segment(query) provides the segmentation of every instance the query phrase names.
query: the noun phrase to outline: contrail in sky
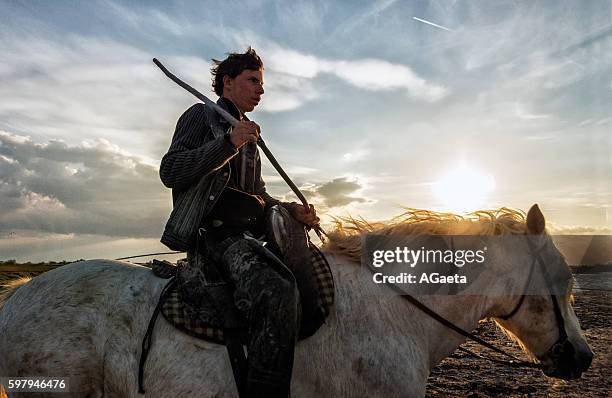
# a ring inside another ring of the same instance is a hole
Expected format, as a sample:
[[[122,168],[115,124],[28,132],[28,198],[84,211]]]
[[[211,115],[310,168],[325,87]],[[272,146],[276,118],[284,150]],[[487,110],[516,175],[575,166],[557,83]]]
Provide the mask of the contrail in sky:
[[[413,19],[438,28],[448,31],[453,31],[450,29],[445,27],[434,23],[417,17],[413,17]]]

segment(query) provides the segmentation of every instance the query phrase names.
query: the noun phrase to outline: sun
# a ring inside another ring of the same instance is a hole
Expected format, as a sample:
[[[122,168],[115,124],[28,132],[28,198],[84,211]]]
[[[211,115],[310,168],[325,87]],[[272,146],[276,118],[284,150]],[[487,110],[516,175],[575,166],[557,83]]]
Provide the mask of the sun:
[[[432,184],[432,193],[446,211],[465,213],[483,208],[490,193],[494,191],[495,187],[495,181],[492,175],[485,173],[478,169],[466,164],[460,164],[443,174],[437,181]]]

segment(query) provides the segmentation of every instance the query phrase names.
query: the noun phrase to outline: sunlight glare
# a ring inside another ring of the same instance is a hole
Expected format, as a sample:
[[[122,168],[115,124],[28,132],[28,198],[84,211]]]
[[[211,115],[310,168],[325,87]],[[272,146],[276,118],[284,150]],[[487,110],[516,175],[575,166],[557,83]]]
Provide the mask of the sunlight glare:
[[[465,164],[461,164],[451,169],[432,184],[432,194],[438,200],[445,210],[455,212],[464,213],[480,209],[485,205],[485,201],[490,193],[495,189],[495,182],[493,176],[485,173],[478,169],[469,166]]]

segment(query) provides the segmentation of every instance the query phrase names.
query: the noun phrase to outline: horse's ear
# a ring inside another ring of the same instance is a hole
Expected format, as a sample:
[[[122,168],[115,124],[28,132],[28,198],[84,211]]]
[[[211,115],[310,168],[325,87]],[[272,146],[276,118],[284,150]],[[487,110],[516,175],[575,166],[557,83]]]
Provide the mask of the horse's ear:
[[[530,209],[527,214],[527,220],[526,222],[528,230],[531,234],[540,234],[544,232],[545,226],[545,221],[544,217],[537,204],[534,204]]]

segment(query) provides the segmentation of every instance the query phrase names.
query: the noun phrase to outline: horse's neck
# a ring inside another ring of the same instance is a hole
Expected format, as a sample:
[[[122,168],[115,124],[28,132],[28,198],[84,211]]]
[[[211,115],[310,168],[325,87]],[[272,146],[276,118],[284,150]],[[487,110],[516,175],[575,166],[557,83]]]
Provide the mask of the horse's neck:
[[[443,296],[420,296],[419,300],[440,315],[465,331],[469,332],[476,328],[479,321],[485,317],[489,303],[484,296],[449,295]],[[428,331],[427,336],[429,343],[430,366],[433,367],[446,357],[453,353],[459,345],[465,341],[465,337],[427,316],[431,327]]]
[[[345,328],[350,335],[362,332],[378,339],[397,342],[398,346],[394,347],[398,356],[408,355],[407,360],[414,361],[415,351],[426,354],[421,358],[427,367],[427,371],[453,352],[466,338],[456,333],[432,318],[401,297],[389,291],[375,290],[373,282],[359,267],[338,256],[333,256],[335,264],[334,270],[337,292],[336,316],[339,328]],[[483,296],[440,295],[438,296],[419,296],[419,300],[440,315],[467,331],[473,330],[485,315],[489,304]],[[370,343],[362,349],[369,351],[374,343]]]

